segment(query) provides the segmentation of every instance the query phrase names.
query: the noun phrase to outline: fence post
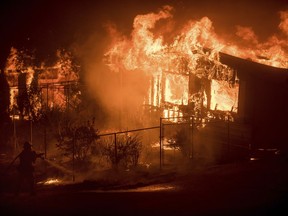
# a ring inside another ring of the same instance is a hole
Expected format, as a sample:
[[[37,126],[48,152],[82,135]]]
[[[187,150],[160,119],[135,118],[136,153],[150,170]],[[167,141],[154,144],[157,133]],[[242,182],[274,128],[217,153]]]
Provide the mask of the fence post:
[[[117,147],[117,137],[115,132],[114,135],[114,147],[115,153],[114,151],[115,155],[115,162],[116,170],[118,166],[118,162]]]
[[[47,158],[47,125],[45,122],[44,135],[44,154],[46,160]],[[48,107],[48,82],[46,85],[46,105],[45,110],[46,108],[45,112],[46,110],[46,115],[45,119],[47,119]],[[41,92],[42,94],[42,91]]]
[[[75,180],[75,138],[76,140],[75,132],[77,131],[74,131],[73,138],[73,153],[72,164],[72,168],[73,172],[72,177],[73,183]]]
[[[192,160],[194,157],[194,116],[192,116],[192,129],[191,134],[192,132],[191,143],[191,156]],[[189,121],[191,119],[189,116]],[[190,126],[190,123],[189,124]]]
[[[14,152],[17,152],[17,148],[18,148],[17,144],[16,135],[16,128],[15,113],[15,108],[13,105],[13,138]]]
[[[227,157],[229,161],[230,155],[230,118],[228,114],[227,130]]]
[[[32,125],[33,127],[32,120],[32,116],[29,116],[30,124],[30,143],[32,144],[33,139],[32,141],[33,134],[32,130],[33,132]],[[30,115],[31,115],[31,114],[30,113]]]
[[[45,122],[44,135],[44,158],[47,159],[47,133],[46,124]]]
[[[160,150],[159,148],[160,158],[160,171],[162,168],[162,117],[160,117],[160,133],[159,140],[160,138],[159,142]]]

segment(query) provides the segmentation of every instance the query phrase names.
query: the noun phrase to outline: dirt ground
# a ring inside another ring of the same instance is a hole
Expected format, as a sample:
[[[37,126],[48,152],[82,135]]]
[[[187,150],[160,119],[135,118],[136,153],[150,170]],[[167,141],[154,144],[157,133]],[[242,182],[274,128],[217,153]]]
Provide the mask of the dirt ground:
[[[5,181],[2,175],[0,201],[0,215],[7,215],[130,215],[253,215],[288,215],[288,162],[287,157],[277,156],[279,157],[250,161],[204,166],[191,165],[184,168],[174,167],[165,167],[160,171],[154,172],[146,171],[123,174],[116,181],[117,175],[114,174],[114,181],[103,180],[85,180],[75,183],[60,185],[37,185],[37,193],[34,197],[24,193],[14,197],[12,187],[13,181]],[[4,167],[2,163],[1,170]]]

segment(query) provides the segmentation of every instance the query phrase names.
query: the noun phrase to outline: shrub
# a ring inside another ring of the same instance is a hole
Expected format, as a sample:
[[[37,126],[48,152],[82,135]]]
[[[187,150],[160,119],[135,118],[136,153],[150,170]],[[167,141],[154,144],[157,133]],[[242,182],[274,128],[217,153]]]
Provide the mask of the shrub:
[[[128,134],[124,134],[122,135],[118,135],[116,141],[116,145],[114,139],[106,140],[106,142],[104,146],[103,147],[103,155],[107,157],[108,161],[114,166],[125,168],[134,167],[138,165],[140,155],[142,147],[142,143],[137,135],[135,136],[129,136]]]
[[[80,165],[88,161],[91,150],[95,140],[99,139],[98,132],[98,130],[95,130],[93,126],[94,122],[94,120],[91,125],[88,120],[88,123],[82,125],[68,124],[64,127],[62,127],[56,135],[57,140],[57,144],[56,145],[64,154],[64,155],[69,157],[73,160],[73,155],[77,164]]]

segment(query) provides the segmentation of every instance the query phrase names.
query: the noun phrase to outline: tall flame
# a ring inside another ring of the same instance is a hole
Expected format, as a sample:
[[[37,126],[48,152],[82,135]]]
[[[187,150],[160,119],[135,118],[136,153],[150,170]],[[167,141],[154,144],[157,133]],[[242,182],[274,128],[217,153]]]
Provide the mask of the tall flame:
[[[133,30],[130,38],[121,35],[114,30],[112,37],[113,41],[109,49],[105,54],[106,62],[110,69],[118,72],[122,70],[127,70],[132,71],[141,70],[151,75],[150,88],[147,94],[147,98],[144,103],[159,107],[164,103],[174,104],[174,107],[165,109],[163,115],[166,117],[171,110],[178,115],[182,115],[177,106],[182,105],[187,105],[191,102],[200,102],[201,100],[194,98],[202,96],[197,91],[192,94],[189,91],[189,81],[191,74],[199,78],[213,79],[229,81],[233,75],[233,70],[219,61],[219,52],[225,48],[224,44],[217,36],[214,31],[212,23],[208,17],[204,17],[198,21],[190,21],[183,27],[181,31],[170,43],[164,42],[164,35],[158,33],[156,27],[156,23],[162,21],[162,23],[168,22],[172,17],[172,7],[166,6],[157,13],[152,13],[144,15],[139,15],[135,17],[133,25]],[[207,93],[205,91],[203,104],[207,106]],[[230,110],[232,107],[222,106],[218,107]],[[229,98],[229,94],[224,95]]]

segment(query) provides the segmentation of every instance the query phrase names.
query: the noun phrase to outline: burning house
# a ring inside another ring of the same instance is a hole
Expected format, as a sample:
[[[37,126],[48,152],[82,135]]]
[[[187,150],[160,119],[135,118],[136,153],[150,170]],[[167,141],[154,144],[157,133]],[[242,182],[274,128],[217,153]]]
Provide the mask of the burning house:
[[[30,115],[37,115],[37,112],[44,107],[48,108],[57,107],[61,109],[66,109],[71,104],[79,102],[75,98],[75,94],[72,94],[71,90],[71,86],[77,85],[79,79],[78,68],[74,66],[69,53],[58,50],[56,54],[58,59],[54,65],[50,66],[36,66],[33,62],[33,57],[23,51],[19,51],[12,47],[6,65],[4,72],[7,78],[10,89],[10,109],[15,111],[12,112],[14,116],[13,118],[18,117],[27,119],[33,117]]]
[[[144,101],[145,107],[159,111],[162,117],[180,117],[188,114],[207,118],[212,113],[219,112],[232,114],[242,125],[251,127],[251,134],[248,135],[253,148],[267,148],[284,146],[287,141],[287,116],[288,112],[287,107],[288,83],[287,61],[280,45],[268,49],[266,44],[258,46],[257,50],[240,49],[236,46],[227,45],[217,37],[213,30],[212,22],[206,17],[198,21],[191,21],[172,39],[165,41],[165,35],[157,32],[155,28],[157,22],[171,18],[171,8],[167,5],[160,12],[135,16],[131,37],[120,36],[113,37],[112,43],[106,54],[106,62],[110,69],[122,73],[121,71],[143,71],[149,75],[149,86]]]

